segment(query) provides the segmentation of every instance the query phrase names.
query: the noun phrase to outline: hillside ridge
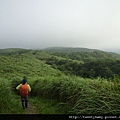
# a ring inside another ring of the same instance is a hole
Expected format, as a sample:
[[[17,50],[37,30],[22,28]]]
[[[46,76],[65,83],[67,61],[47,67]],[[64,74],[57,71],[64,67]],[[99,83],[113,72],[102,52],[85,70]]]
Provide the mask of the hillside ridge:
[[[116,58],[120,58],[120,54],[119,54],[115,52],[108,52],[103,50],[95,49],[87,48],[73,47],[47,47],[49,48],[39,49],[31,49],[17,48],[12,48],[0,49],[0,55],[4,55],[8,54],[6,55],[15,54],[20,53],[18,54],[29,53],[31,51],[42,51],[50,53],[68,53],[66,54],[73,53],[84,53],[84,54],[88,53],[92,53],[97,52],[101,54],[103,54],[103,53],[111,55]]]

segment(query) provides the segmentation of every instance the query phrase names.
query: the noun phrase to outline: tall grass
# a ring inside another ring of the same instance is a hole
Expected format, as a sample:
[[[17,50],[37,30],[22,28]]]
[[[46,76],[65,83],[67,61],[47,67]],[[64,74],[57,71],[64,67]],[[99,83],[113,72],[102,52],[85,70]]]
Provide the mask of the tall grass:
[[[11,90],[11,85],[10,81],[6,79],[0,78],[0,114],[13,114],[18,113],[16,114],[22,113],[22,109],[21,108],[20,110],[21,106],[18,102],[15,95],[14,94]]]
[[[70,77],[66,76],[56,77],[52,77],[48,76],[50,77],[41,77],[36,79],[31,82],[31,86],[33,86],[32,90],[31,95],[40,97],[44,97],[48,99],[53,99],[57,100],[62,104],[60,105],[66,106],[67,110],[66,113],[75,114],[119,114],[120,112],[120,101],[119,103],[120,96],[119,91],[116,91],[116,88],[114,82],[111,82],[107,80],[99,78],[100,79],[86,79],[78,77]]]
[[[120,112],[120,105],[119,78],[115,76],[113,81],[108,80],[99,78],[97,79],[86,79],[79,77],[71,76],[67,76],[63,75],[60,71],[56,70],[45,64],[41,61],[37,59],[34,57],[27,55],[14,55],[12,56],[1,56],[0,67],[0,76],[3,78],[0,78],[0,113],[20,113],[21,111],[19,110],[21,106],[16,99],[12,91],[16,91],[15,88],[21,81],[23,76],[28,76],[28,82],[32,89],[30,96],[31,95],[39,98],[44,97],[44,98],[57,100],[64,109],[65,106],[65,113],[76,114],[119,114]],[[12,85],[12,90],[11,88]]]
[[[52,68],[48,65],[45,64],[41,61],[37,59],[32,56],[24,55],[16,55],[14,56],[0,56],[0,65],[1,63],[0,68],[0,76],[3,78],[5,78],[13,80],[13,78],[17,77],[26,76],[26,75],[30,77],[30,78],[34,77],[45,76],[61,76],[62,73],[59,71]]]
[[[57,101],[50,99],[39,98],[41,97],[37,98],[39,97],[33,97],[28,100],[31,102],[35,107],[36,105],[36,107],[38,111],[38,113],[43,114],[64,114],[65,112],[65,108],[61,107],[58,103]]]
[[[44,98],[56,100],[59,102],[59,107],[64,108],[65,108],[64,113],[67,114],[119,114],[120,112],[120,101],[119,103],[120,97],[119,91],[116,87],[117,81],[115,84],[115,81],[111,82],[110,80],[100,79],[102,78],[96,79],[86,79],[78,77],[70,76],[65,76],[57,77],[51,76],[48,76],[44,77],[39,77],[28,79],[28,83],[29,83],[32,89],[30,96],[34,96],[40,98]],[[5,79],[0,78],[0,92],[1,90],[0,97],[1,95],[0,102],[0,113],[21,113],[20,109],[21,107],[13,94],[13,91],[16,91],[15,88],[21,81],[22,78],[17,77],[19,78],[13,78],[13,82]],[[12,85],[12,90],[11,92],[11,87]],[[42,105],[43,109],[45,108]],[[53,109],[54,113],[56,112]],[[39,103],[41,102],[36,102]]]

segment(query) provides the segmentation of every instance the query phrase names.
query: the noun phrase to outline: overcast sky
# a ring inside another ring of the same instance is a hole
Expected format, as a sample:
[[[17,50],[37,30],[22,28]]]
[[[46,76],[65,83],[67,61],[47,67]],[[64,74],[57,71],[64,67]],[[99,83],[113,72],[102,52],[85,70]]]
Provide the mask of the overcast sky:
[[[56,46],[63,47],[83,47],[95,49],[120,49],[120,0],[0,0],[0,48],[17,48],[15,47],[24,48],[43,48]]]

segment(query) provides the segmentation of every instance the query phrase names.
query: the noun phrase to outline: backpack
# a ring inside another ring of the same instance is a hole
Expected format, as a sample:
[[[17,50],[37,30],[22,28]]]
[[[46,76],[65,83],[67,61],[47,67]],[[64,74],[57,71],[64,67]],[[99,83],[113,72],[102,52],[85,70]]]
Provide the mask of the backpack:
[[[20,94],[22,97],[26,97],[24,96],[28,95],[28,85],[26,84],[22,84],[20,88]]]

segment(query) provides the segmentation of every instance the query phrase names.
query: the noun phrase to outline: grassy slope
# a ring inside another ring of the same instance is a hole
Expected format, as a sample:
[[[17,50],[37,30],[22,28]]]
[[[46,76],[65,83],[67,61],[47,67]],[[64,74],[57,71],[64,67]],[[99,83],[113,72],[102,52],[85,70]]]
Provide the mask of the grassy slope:
[[[48,65],[44,64],[43,62],[38,59],[35,58],[33,54],[33,51],[28,53],[21,54],[19,55],[16,51],[16,49],[14,49],[13,51],[12,49],[12,54],[11,54],[10,50],[9,52],[11,55],[3,55],[5,54],[0,55],[0,87],[1,85],[0,90],[4,92],[1,92],[0,95],[1,97],[0,102],[4,104],[1,104],[0,107],[0,113],[4,114],[5,113],[13,113],[17,114],[22,113],[21,105],[20,102],[16,101],[19,99],[17,97],[12,91],[14,91],[15,87],[20,83],[23,77],[23,76],[27,76],[28,82],[36,80],[38,77],[53,76],[60,76],[62,73],[59,71],[55,70]],[[13,87],[11,91],[11,86]],[[5,50],[4,52],[6,52]]]
[[[1,61],[0,62],[1,66],[0,67],[0,71],[1,81],[0,79],[1,88],[0,86],[1,91],[5,92],[2,97],[2,93],[0,94],[2,99],[1,98],[0,102],[4,101],[0,108],[1,108],[0,112],[6,113],[6,109],[8,114],[10,112],[14,113],[16,108],[15,105],[18,103],[12,101],[16,101],[15,100],[10,91],[10,83],[7,81],[11,80],[13,84],[14,83],[18,84],[17,78],[19,77],[19,82],[22,78],[22,77],[27,75],[27,77],[32,88],[31,96],[37,96],[38,98],[37,100],[33,100],[33,104],[35,101],[39,109],[43,107],[44,106],[40,107],[42,103],[38,102],[39,97],[44,97],[44,98],[52,100],[52,99],[56,100],[60,102],[59,107],[62,108],[66,108],[63,110],[65,114],[66,113],[89,114],[116,114],[120,113],[119,107],[120,109],[119,98],[120,100],[119,90],[117,84],[113,84],[117,82],[115,81],[114,83],[100,79],[86,79],[78,77],[67,76],[63,75],[60,71],[55,70],[38,59],[36,59],[36,56],[40,57],[38,56],[42,53],[45,58],[44,53],[43,53],[32,51],[28,52],[30,53],[26,53],[19,55],[17,54],[9,56],[0,56]],[[9,95],[9,99],[7,99],[4,95],[6,92],[8,97]],[[9,109],[11,108],[11,104],[15,106],[13,110]],[[7,86],[8,89],[4,89],[2,86]],[[46,53],[46,58],[50,55]],[[16,111],[17,114],[19,106],[19,104]],[[56,107],[53,111],[54,114],[55,112]],[[2,81],[4,81],[4,85],[3,85]],[[5,106],[9,106],[7,107],[5,109]]]
[[[112,58],[113,57],[120,58],[120,54],[119,54],[112,52],[107,52],[100,50],[96,49],[82,48],[77,48],[63,47],[53,47],[49,48],[43,49],[43,51],[51,52],[52,53],[57,53],[55,52],[62,53],[70,53],[68,54],[73,53],[77,53],[75,52],[84,53],[88,53],[86,54],[90,53],[91,55],[97,52],[98,53],[102,56],[105,57],[103,56],[108,56],[109,58],[110,54]]]
[[[43,49],[44,51],[53,52],[59,52],[66,53],[79,52],[91,52],[96,51],[96,49],[80,48],[76,48],[68,47],[51,47],[49,48]],[[97,50],[97,51],[98,51],[99,50]]]
[[[16,96],[11,90],[11,82],[8,80],[4,78],[0,78],[0,92],[1,90],[0,95],[0,114],[17,114],[22,113],[22,109],[20,108],[22,108],[20,103],[19,103],[17,98],[16,100]]]
[[[49,66],[45,64],[39,60],[35,58],[31,55],[15,55],[11,56],[0,56],[0,65],[1,63],[0,70],[0,76],[6,78],[21,77],[28,75],[26,76],[30,77],[44,76],[48,75],[55,76],[61,74],[59,71],[55,70]]]
[[[48,77],[40,78],[33,82],[32,84],[34,87],[33,92],[32,90],[32,95],[40,97],[44,97],[47,99],[52,99],[56,100],[60,102],[60,107],[63,108],[61,107],[65,108],[64,111],[65,114],[108,114],[118,114],[120,113],[119,106],[120,108],[119,99],[120,99],[119,88],[117,85],[112,82],[111,82],[108,80],[102,80],[101,78],[97,79],[86,79],[78,77],[71,76],[69,77],[62,76],[56,78],[54,77],[50,79]]]

